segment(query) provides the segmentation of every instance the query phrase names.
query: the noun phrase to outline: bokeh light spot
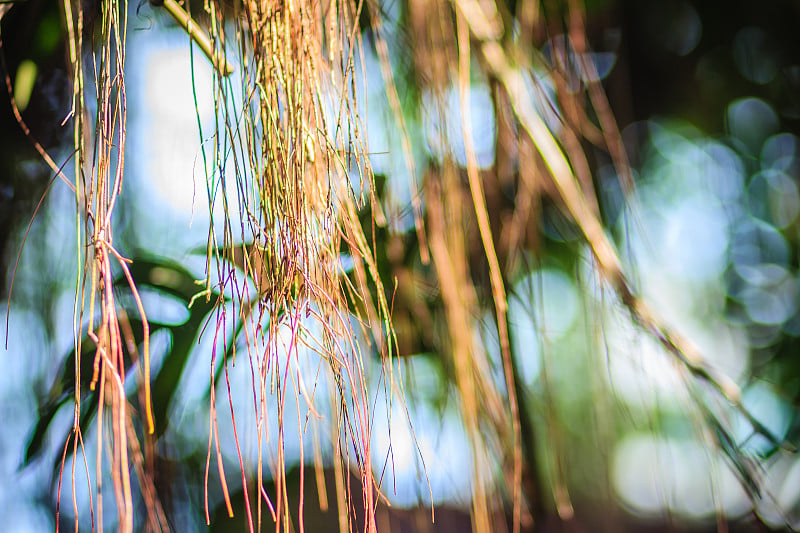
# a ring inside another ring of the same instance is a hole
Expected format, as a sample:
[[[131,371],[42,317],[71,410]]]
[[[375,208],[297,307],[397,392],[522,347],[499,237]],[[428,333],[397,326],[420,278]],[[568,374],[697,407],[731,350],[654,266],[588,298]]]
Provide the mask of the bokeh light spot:
[[[748,188],[748,206],[751,214],[761,220],[771,224],[780,229],[786,228],[795,221],[800,210],[800,197],[796,183],[781,171],[768,170],[757,174],[753,177]]]
[[[760,28],[754,27],[748,27],[739,31],[734,38],[733,45],[733,58],[738,70],[743,77],[757,84],[766,84],[773,80],[778,70],[779,65],[776,55],[777,46],[772,38]]]
[[[754,155],[760,154],[764,141],[777,131],[779,123],[777,115],[771,106],[758,98],[743,98],[735,101],[729,105],[727,113],[727,123],[730,134],[741,146],[747,152]]]
[[[570,330],[576,321],[579,303],[578,293],[572,280],[561,270],[549,268],[545,268],[531,273],[520,281],[514,288],[514,295],[510,300],[510,305],[514,305],[514,319],[524,320],[524,314],[533,319],[536,328],[549,340],[554,340],[563,336]]]

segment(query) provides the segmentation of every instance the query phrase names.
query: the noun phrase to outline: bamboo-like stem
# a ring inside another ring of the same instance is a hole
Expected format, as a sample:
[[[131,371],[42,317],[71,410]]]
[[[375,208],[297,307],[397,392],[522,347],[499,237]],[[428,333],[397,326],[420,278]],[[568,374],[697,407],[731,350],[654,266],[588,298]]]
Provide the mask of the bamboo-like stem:
[[[220,74],[224,76],[228,76],[233,73],[234,69],[233,65],[227,61],[224,51],[215,51],[211,40],[208,36],[185,10],[174,0],[164,0],[162,5],[181,27],[185,29],[189,35],[201,49]]]

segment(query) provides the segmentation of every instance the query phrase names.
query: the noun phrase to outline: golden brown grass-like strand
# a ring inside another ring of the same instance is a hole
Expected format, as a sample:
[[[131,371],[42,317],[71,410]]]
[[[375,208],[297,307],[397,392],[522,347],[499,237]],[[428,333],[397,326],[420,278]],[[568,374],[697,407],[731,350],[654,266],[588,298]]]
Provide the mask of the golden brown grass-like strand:
[[[467,171],[470,191],[476,214],[481,239],[489,265],[491,285],[495,307],[504,373],[508,395],[513,437],[513,449],[512,524],[513,532],[518,533],[520,528],[521,504],[522,451],[518,401],[513,375],[507,317],[508,302],[504,282],[489,223],[489,218],[481,180],[478,175],[477,161],[472,140],[473,134],[469,104],[470,50],[469,29],[462,15],[457,14],[457,29],[459,48],[459,90],[464,144],[467,157]]]
[[[459,231],[448,244],[447,233],[445,220],[452,218],[453,210],[460,211],[462,205],[446,191],[457,190],[452,180],[445,179],[441,187],[436,187],[430,178],[427,183],[429,244],[434,265],[441,282],[440,286],[447,316],[447,322],[452,344],[452,353],[456,385],[460,393],[463,415],[472,448],[475,481],[472,496],[472,516],[474,531],[489,531],[489,519],[487,499],[488,487],[485,478],[483,459],[486,452],[479,426],[480,414],[478,399],[480,395],[473,376],[479,370],[474,367],[475,355],[474,336],[472,332],[471,318],[474,311],[474,294],[470,294],[463,267],[466,263],[462,242],[458,243]],[[453,169],[444,176],[453,174]],[[445,216],[445,208],[450,216]]]

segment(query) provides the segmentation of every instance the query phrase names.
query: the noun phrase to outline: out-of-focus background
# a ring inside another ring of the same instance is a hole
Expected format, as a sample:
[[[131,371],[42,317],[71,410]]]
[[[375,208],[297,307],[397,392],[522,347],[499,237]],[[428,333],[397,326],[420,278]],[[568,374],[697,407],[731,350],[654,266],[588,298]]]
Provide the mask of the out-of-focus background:
[[[592,0],[584,8],[589,54],[605,89],[631,163],[637,193],[626,200],[610,158],[586,148],[602,215],[642,296],[743,389],[743,404],[777,441],[800,443],[800,188],[800,3],[789,1]],[[733,440],[712,445],[720,436],[702,432],[693,403],[714,400],[706,389],[687,389],[677,365],[600,283],[585,246],[556,203],[543,202],[536,237],[522,242],[523,271],[509,286],[509,325],[527,443],[524,455],[535,487],[537,528],[619,531],[779,530],[800,523],[800,458],[758,434],[750,421],[716,403]],[[210,308],[186,306],[204,272],[209,219],[203,149],[215,120],[212,67],[166,14],[144,2],[129,4],[126,73],[128,140],[123,193],[116,211],[116,244],[133,264],[151,324],[156,410],[170,424],[157,443],[157,489],[175,531],[203,531],[211,333],[203,330]],[[76,274],[79,270],[75,197],[46,167],[18,125],[4,90],[0,102],[0,308],[8,316],[6,346],[0,353],[0,514],[6,531],[53,530],[62,451],[73,417],[66,384],[73,353]],[[468,437],[458,411],[452,370],[437,354],[440,322],[412,307],[396,317],[408,405],[375,403],[375,423],[372,454],[389,504],[379,508],[379,531],[461,531],[470,527],[469,509],[474,475]],[[60,166],[71,157],[72,129],[67,122],[72,94],[62,10],[58,3],[32,0],[0,5],[4,69],[24,121]],[[406,165],[372,41],[365,36],[363,72],[367,139],[390,230],[377,236],[388,251],[399,239],[410,258],[415,252]],[[403,97],[403,108],[418,168],[439,164],[446,152],[465,165],[457,87],[444,88],[452,113],[432,114],[427,93]],[[414,93],[409,4],[384,2],[384,28],[401,95]],[[487,84],[474,81],[470,101],[477,162],[485,170],[495,163],[498,129]],[[228,478],[237,516],[228,520],[215,472],[208,487],[213,531],[243,530],[241,479]],[[60,527],[75,523],[74,494],[81,528],[92,527],[86,482],[61,486]],[[336,530],[335,506],[321,513],[316,483],[306,483],[306,531]],[[757,464],[762,497],[751,500],[724,448],[734,447]],[[494,315],[487,306],[480,340],[488,355],[487,379],[503,381]],[[418,279],[415,296],[435,310],[439,291],[425,267],[409,258],[408,279]],[[285,448],[295,485],[301,458],[309,465],[316,449],[308,438]],[[239,450],[252,465],[256,447],[221,439],[225,467],[236,473]],[[231,389],[249,391],[250,367],[240,364],[230,371]],[[552,28],[540,51],[546,59],[565,37]],[[105,526],[116,527],[112,487],[107,483]],[[536,104],[546,118],[560,113],[552,100]],[[64,469],[84,471],[83,458],[69,456]],[[380,365],[376,358],[371,378],[373,390],[380,390]],[[297,434],[299,417],[288,416],[287,436]],[[97,435],[85,430],[86,449],[97,449]],[[553,82],[543,70],[538,82],[546,95]],[[305,360],[311,376],[319,361],[309,352]],[[516,201],[500,189],[497,206]],[[252,397],[235,395],[245,413]],[[225,435],[231,420],[220,417],[220,433]],[[543,2],[543,10],[559,10],[558,2]],[[174,291],[158,290],[165,278]],[[496,527],[506,527],[502,511]]]

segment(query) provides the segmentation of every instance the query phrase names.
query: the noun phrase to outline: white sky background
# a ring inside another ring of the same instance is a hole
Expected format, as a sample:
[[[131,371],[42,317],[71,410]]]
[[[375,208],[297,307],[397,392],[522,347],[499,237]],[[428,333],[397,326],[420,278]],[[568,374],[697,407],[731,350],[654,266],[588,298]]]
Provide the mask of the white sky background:
[[[214,129],[213,70],[200,48],[194,47],[194,82],[197,104],[193,95],[189,43],[186,33],[177,27],[129,33],[128,80],[129,110],[136,110],[129,113],[128,150],[131,189],[137,196],[136,207],[140,215],[133,222],[150,250],[174,256],[205,244],[209,222],[207,185],[198,122],[202,125],[209,173],[215,180],[217,175],[211,167],[214,149],[211,139]],[[238,211],[236,207],[236,183],[232,172],[227,172],[227,196],[234,202],[230,217],[235,228],[238,223]],[[221,202],[216,202],[214,215],[220,221],[222,214]]]

